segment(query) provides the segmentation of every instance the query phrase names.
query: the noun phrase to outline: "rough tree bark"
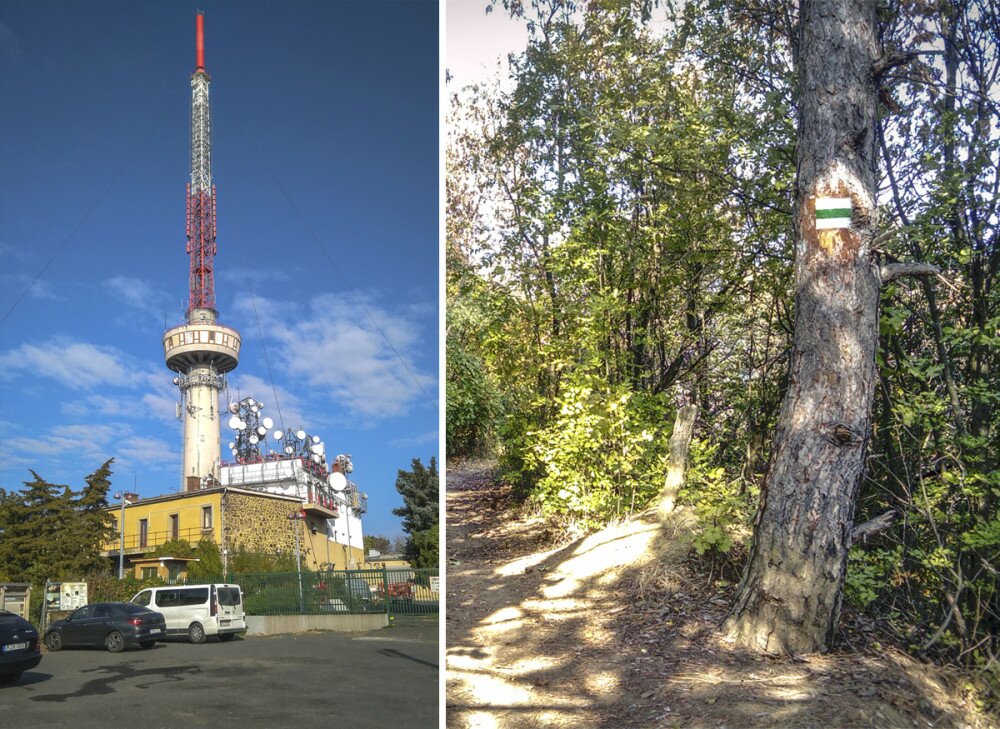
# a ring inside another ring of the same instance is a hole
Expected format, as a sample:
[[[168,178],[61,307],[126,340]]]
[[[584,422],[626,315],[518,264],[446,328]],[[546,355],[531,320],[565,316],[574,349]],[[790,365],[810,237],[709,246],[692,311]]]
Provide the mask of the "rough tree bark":
[[[795,298],[796,314],[789,384],[779,417],[772,455],[763,487],[750,556],[726,629],[739,645],[760,651],[802,653],[829,649],[839,612],[857,492],[863,473],[876,377],[875,359],[878,331],[879,271],[870,246],[874,238],[878,47],[875,0],[801,0],[797,70],[800,87],[797,149]],[[849,219],[837,224],[829,207],[848,210]]]

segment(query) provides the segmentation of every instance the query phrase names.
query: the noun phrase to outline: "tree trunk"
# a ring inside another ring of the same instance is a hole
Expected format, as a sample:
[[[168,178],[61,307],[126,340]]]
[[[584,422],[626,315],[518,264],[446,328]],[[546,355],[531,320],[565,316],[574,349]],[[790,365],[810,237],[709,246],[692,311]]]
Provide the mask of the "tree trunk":
[[[658,509],[661,517],[668,515],[674,510],[678,493],[685,480],[690,447],[697,411],[693,392],[687,392],[679,403],[669,444],[669,457],[668,470],[660,497]]]
[[[762,491],[749,560],[726,629],[740,646],[768,652],[812,652],[829,649],[839,612],[857,491],[862,478],[876,377],[875,358],[878,330],[879,281],[871,253],[875,204],[876,81],[872,72],[877,56],[875,0],[802,0],[800,13],[798,70],[799,104],[795,221],[797,238],[795,271],[796,315],[789,384],[779,417],[772,457]]]

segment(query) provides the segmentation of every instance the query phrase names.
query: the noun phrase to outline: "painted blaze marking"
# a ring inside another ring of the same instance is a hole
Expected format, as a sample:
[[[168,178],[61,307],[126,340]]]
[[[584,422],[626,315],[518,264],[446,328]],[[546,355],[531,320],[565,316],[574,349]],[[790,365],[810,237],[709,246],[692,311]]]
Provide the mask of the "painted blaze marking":
[[[816,212],[816,230],[847,228],[851,226],[852,206],[850,198],[817,198],[815,206]]]

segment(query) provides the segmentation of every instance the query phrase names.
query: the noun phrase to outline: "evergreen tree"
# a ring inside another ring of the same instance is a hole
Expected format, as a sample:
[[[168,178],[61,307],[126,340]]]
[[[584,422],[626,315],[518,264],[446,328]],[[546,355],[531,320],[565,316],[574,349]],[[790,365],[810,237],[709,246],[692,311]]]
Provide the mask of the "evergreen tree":
[[[194,551],[194,556],[199,560],[188,564],[188,575],[190,579],[199,579],[223,576],[223,566],[219,546],[211,539],[203,538],[198,543]]]
[[[66,556],[72,556],[72,568],[80,574],[88,574],[100,571],[106,567],[106,560],[100,554],[102,545],[114,537],[113,519],[106,510],[109,505],[107,497],[111,487],[110,478],[113,459],[109,459],[85,479],[86,486],[73,500],[73,506],[76,512],[77,527],[69,533],[70,549]]]
[[[72,501],[72,493],[68,487],[49,483],[34,472],[30,471],[35,480],[24,483],[25,487],[19,494],[12,493],[5,496],[0,507],[0,530],[4,534],[0,544],[0,568],[7,580],[43,583],[47,579],[57,579],[70,574],[74,566],[67,559],[72,534],[77,526]]]
[[[425,532],[437,526],[439,514],[438,507],[438,475],[435,458],[432,457],[426,468],[419,459],[413,459],[411,471],[399,470],[395,486],[403,498],[404,506],[393,510],[393,514],[403,518],[402,526],[408,537],[405,553],[408,560],[415,564],[423,552],[419,551],[415,543],[415,539],[419,533]],[[426,551],[430,538],[425,535],[420,541]],[[437,548],[437,536],[435,532],[433,539],[435,552]]]

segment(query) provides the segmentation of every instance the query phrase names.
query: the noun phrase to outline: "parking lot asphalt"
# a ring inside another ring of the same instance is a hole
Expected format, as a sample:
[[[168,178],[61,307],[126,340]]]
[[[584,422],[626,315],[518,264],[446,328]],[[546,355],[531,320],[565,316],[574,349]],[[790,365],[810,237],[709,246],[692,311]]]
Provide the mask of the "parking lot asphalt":
[[[201,646],[177,641],[159,643],[148,651],[133,647],[117,655],[101,649],[69,649],[45,654],[38,667],[23,674],[16,684],[0,687],[0,728],[69,727],[73,729],[179,729],[238,727],[242,729],[358,727],[404,727],[415,729],[438,727],[438,630],[436,622],[354,634],[317,633],[245,638],[222,644],[213,638]]]

